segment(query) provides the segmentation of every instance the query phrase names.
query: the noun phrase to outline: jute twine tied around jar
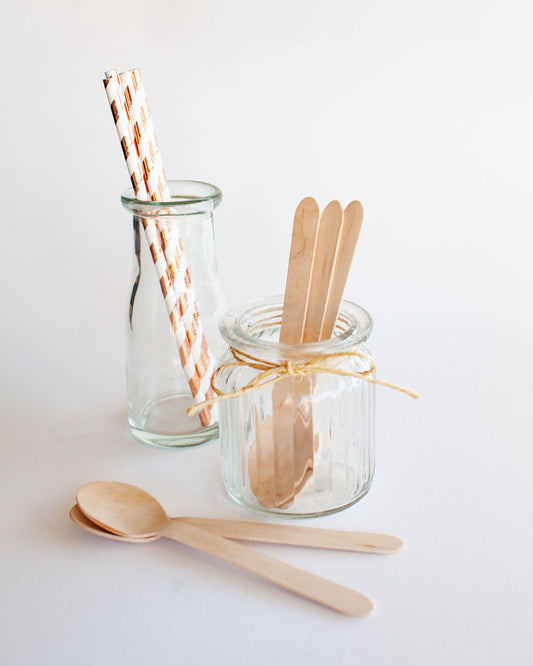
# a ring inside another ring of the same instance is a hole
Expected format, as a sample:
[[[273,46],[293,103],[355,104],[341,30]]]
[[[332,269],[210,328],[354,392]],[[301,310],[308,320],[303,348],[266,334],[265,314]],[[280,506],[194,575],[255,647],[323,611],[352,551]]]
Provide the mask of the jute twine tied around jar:
[[[307,360],[289,360],[278,363],[266,361],[230,347],[231,352],[236,361],[220,365],[214,372],[211,378],[211,386],[216,396],[195,405],[188,409],[187,413],[192,416],[204,408],[225,400],[238,398],[243,395],[266,387],[275,383],[288,376],[299,377],[307,375],[324,373],[352,377],[371,383],[388,387],[406,394],[418,400],[419,394],[412,390],[371,376],[376,368],[374,359],[369,355],[357,350],[320,355]],[[227,393],[220,391],[215,384],[215,380],[222,371],[231,367],[244,367],[259,370],[258,374],[244,386]],[[356,357],[369,361],[370,366],[367,370],[357,371],[344,370],[338,366],[347,360]]]

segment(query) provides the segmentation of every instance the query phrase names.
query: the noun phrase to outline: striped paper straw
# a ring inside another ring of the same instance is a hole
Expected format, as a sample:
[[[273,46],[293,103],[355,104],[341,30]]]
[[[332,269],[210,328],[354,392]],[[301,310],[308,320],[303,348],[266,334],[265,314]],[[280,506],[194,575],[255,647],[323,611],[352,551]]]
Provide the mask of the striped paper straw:
[[[194,363],[193,357],[190,353],[191,341],[196,332],[191,329],[190,333],[184,328],[181,307],[169,277],[169,269],[166,262],[157,225],[152,218],[143,218],[142,222],[156,270],[174,335],[179,349],[181,362],[192,393],[194,402],[201,402],[209,393],[202,389],[202,378],[207,371],[202,373],[203,367]],[[136,142],[130,131],[130,120],[117,73],[113,70],[106,73],[104,84],[134,191],[137,198],[146,200],[149,196],[144,176],[141,171]],[[213,422],[210,409],[203,409],[199,414],[202,425],[207,426]],[[209,357],[204,339],[205,354]]]
[[[162,246],[168,268],[168,274],[175,292],[186,333],[186,342],[180,349],[180,356],[183,366],[193,364],[196,374],[188,379],[196,402],[201,402],[200,395],[205,395],[207,400],[213,396],[210,379],[214,366],[214,362],[209,353],[198,310],[193,285],[179,236],[173,233],[173,225],[158,223]],[[166,178],[139,69],[135,69],[120,74],[121,85],[128,114],[131,133],[136,146],[149,198],[154,201],[170,199]]]
[[[199,314],[193,285],[179,236],[173,234],[173,224],[164,225],[158,224],[162,245],[169,271],[169,275],[176,294],[190,347],[180,350],[182,361],[189,362],[191,358],[197,372],[196,382],[199,382],[199,392],[208,398],[213,396],[210,380],[214,367],[214,362],[209,353]],[[149,197],[154,201],[170,199],[167,183],[140,72],[136,69],[119,74],[133,139],[136,145]]]
[[[124,72],[119,75],[126,108],[128,114],[131,132],[137,148],[140,164],[148,192],[149,198],[153,201],[170,200],[170,195],[163,166],[143,85],[139,70],[134,70]]]
[[[148,194],[142,172],[139,165],[137,151],[130,132],[129,123],[119,79],[115,70],[106,73],[104,84],[119,139],[134,191],[137,198],[143,200],[148,198]]]

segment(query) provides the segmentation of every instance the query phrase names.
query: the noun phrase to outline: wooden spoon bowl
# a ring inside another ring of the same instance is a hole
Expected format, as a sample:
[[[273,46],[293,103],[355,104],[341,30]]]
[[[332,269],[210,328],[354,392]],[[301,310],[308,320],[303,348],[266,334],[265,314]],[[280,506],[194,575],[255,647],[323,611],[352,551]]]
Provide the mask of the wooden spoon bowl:
[[[84,530],[95,535],[109,539],[125,542],[136,543],[146,543],[155,541],[161,538],[157,535],[140,538],[117,535],[97,525],[83,514],[78,505],[76,503],[70,510],[69,515],[74,523]]]

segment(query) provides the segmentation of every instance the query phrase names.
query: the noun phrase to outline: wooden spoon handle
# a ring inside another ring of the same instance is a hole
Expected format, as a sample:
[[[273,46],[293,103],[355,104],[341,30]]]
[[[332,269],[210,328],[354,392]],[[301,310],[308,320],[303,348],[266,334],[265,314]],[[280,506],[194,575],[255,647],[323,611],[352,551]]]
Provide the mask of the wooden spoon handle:
[[[172,520],[162,524],[158,534],[172,539],[244,569],[297,594],[350,616],[359,616],[368,614],[373,608],[372,602],[363,594],[275,559],[243,545],[205,531],[197,527],[181,521]]]
[[[398,551],[403,547],[403,543],[400,539],[390,535],[373,533],[356,532],[299,526],[218,519],[186,517],[179,517],[171,520],[183,521],[217,535],[232,539],[312,547],[355,552],[378,553],[390,553]]]

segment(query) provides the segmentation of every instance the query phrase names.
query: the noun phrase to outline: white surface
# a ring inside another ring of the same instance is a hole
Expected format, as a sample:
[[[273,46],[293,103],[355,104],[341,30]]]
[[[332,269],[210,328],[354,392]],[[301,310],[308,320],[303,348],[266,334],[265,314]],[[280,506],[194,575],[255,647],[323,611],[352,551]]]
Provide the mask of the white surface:
[[[2,23],[2,239],[2,468],[3,526],[0,627],[0,662],[11,665],[203,664],[480,665],[532,663],[532,472],[531,401],[533,394],[531,286],[533,110],[530,81],[532,9],[529,2],[453,0],[440,5],[421,1],[245,2],[31,2],[11,6]],[[153,450],[136,443],[126,431],[122,329],[130,267],[130,223],[117,198],[128,183],[100,79],[105,68],[142,68],[168,175],[216,182],[226,195],[216,217],[219,264],[230,303],[283,291],[293,211],[301,197],[313,194],[319,201],[361,199],[367,215],[346,295],[371,310],[376,324],[370,343],[383,377],[415,387],[424,396],[418,402],[384,389],[378,393],[377,472],[370,496],[344,513],[307,523],[339,528],[386,531],[404,538],[408,547],[398,555],[378,557],[281,547],[261,547],[267,552],[367,593],[377,605],[369,619],[347,619],[169,542],[138,546],[103,541],[80,532],[67,518],[77,487],[95,478],[133,482],[157,494],[170,513],[248,517],[226,499],[220,480],[217,444],[183,452]]]

